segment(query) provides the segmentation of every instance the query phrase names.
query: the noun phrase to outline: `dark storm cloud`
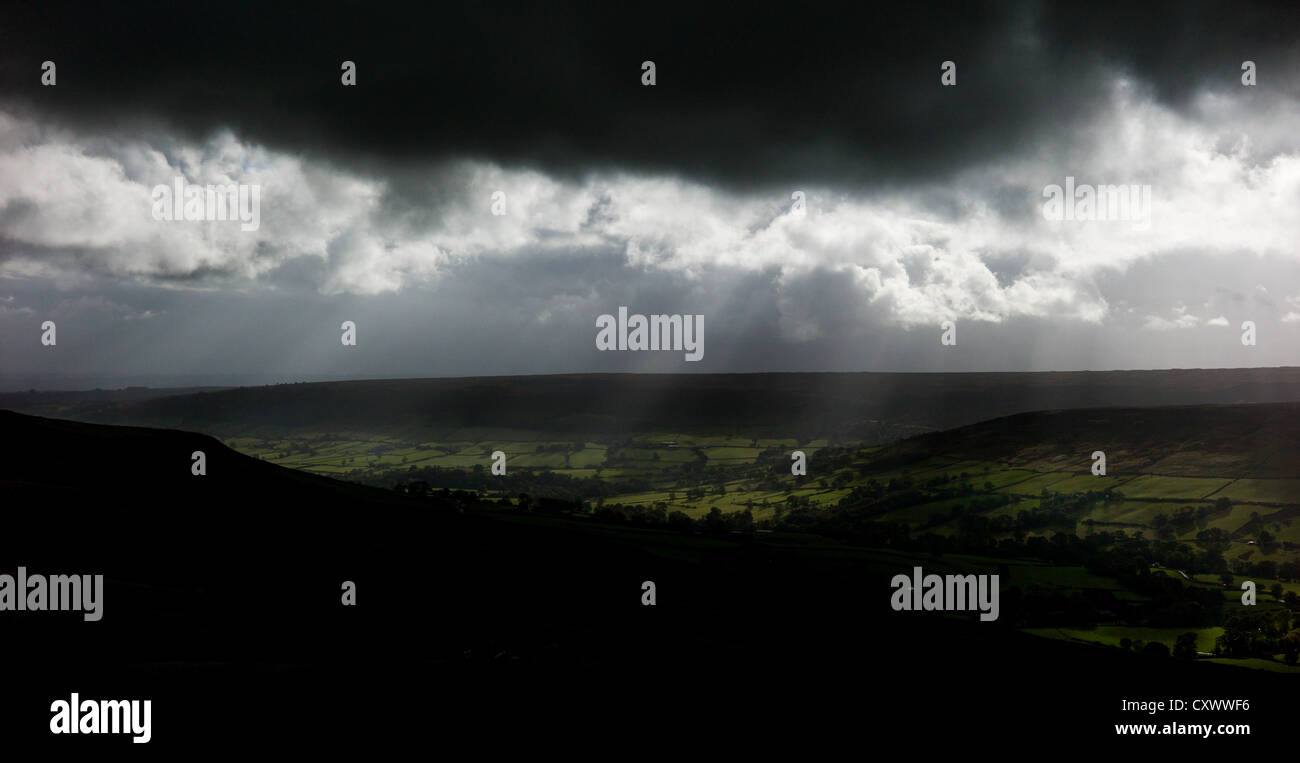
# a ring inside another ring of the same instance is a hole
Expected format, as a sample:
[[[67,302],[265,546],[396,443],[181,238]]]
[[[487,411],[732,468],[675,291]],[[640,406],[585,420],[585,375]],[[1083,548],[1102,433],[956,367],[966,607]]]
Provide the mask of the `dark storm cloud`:
[[[200,137],[223,125],[275,149],[323,156],[379,172],[419,160],[467,157],[534,166],[556,176],[617,167],[742,186],[805,182],[893,183],[940,176],[1015,152],[1034,136],[1067,134],[1106,97],[1106,81],[1124,71],[1176,108],[1203,89],[1237,88],[1243,58],[1259,63],[1261,93],[1297,87],[1294,71],[1300,6],[1244,6],[1239,3],[908,4],[520,3],[474,3],[377,7],[372,3],[302,8],[268,4],[115,4],[86,9],[51,3],[6,7],[0,20],[0,95],[93,132],[154,124]],[[49,58],[59,65],[57,88],[39,87],[40,63]],[[939,87],[940,62],[958,62],[958,87]],[[640,86],[640,63],[648,58],[658,65],[656,88]],[[338,84],[343,59],[358,63],[358,87]]]

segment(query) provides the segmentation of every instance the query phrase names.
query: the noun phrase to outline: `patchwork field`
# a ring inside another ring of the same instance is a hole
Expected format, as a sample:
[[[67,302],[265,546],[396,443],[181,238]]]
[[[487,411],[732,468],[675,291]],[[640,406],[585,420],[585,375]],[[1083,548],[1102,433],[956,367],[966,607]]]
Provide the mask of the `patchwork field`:
[[[1231,480],[1223,479],[1165,476],[1151,474],[1139,476],[1124,484],[1120,490],[1126,497],[1141,498],[1166,498],[1195,500],[1205,498],[1227,485]]]
[[[1155,641],[1173,649],[1181,633],[1196,632],[1198,652],[1232,654],[1231,664],[1288,671],[1278,640],[1265,651],[1226,647],[1225,627],[1254,628],[1204,618],[1206,605],[1238,612],[1243,580],[1256,582],[1259,611],[1267,618],[1300,607],[1300,477],[1258,475],[1284,471],[1270,456],[1212,453],[1199,463],[1192,448],[1156,455],[1122,444],[1109,447],[1111,468],[1105,477],[1091,474],[1087,448],[1058,453],[1043,443],[1005,447],[1015,456],[1002,461],[972,456],[996,451],[968,433],[955,439],[963,453],[947,439],[926,435],[894,446],[830,440],[648,431],[611,437],[562,438],[540,431],[477,428],[424,431],[419,439],[361,433],[228,438],[231,447],[281,465],[387,487],[468,490],[495,505],[517,508],[542,497],[563,502],[569,513],[727,532],[762,532],[778,538],[792,528],[849,528],[855,538],[906,538],[932,552],[933,566],[1001,568],[1005,585],[1028,592],[1038,618],[1059,619],[1053,628],[1027,619],[1025,630],[1046,637],[1135,650]],[[1046,563],[1071,540],[1111,547],[1141,548],[1134,560],[1155,578],[1179,582],[1173,589],[1108,571],[1078,562],[1081,550]],[[491,474],[493,451],[506,453],[505,480]],[[990,550],[987,559],[940,550],[972,547]],[[807,474],[792,474],[792,452],[803,451]],[[993,422],[996,437],[1012,438],[1003,423]],[[1169,610],[1173,596],[1200,596]],[[915,447],[928,439],[951,451]],[[1143,428],[1133,436],[1150,439],[1152,433]],[[1013,548],[1005,559],[993,555]]]
[[[1022,513],[1039,511],[1043,494],[1065,496],[1114,491],[1112,498],[1091,502],[1086,512],[1068,522],[1030,531],[1045,537],[1061,530],[1082,536],[1097,532],[1124,530],[1155,538],[1157,521],[1187,510],[1199,514],[1193,522],[1175,527],[1175,536],[1192,543],[1201,531],[1217,528],[1230,534],[1246,558],[1286,560],[1300,555],[1300,518],[1279,510],[1300,500],[1300,479],[1265,479],[1145,474],[1095,476],[1083,470],[1044,471],[937,454],[900,467],[878,459],[879,449],[825,441],[690,434],[657,431],[609,442],[554,440],[537,431],[468,428],[445,430],[443,439],[414,442],[383,435],[309,435],[291,438],[232,437],[226,443],[240,451],[283,466],[327,475],[363,479],[387,478],[424,469],[488,470],[493,450],[506,453],[507,470],[557,474],[573,479],[648,480],[649,488],[604,496],[603,503],[678,511],[696,519],[716,510],[726,513],[750,510],[756,522],[771,519],[790,507],[805,506],[832,510],[858,486],[904,484],[959,493],[888,510],[878,519],[901,522],[914,530],[950,534],[952,522],[979,496],[1005,496],[1005,500],[980,511],[989,520],[1013,520]],[[808,477],[797,478],[789,473],[790,453],[798,448],[807,456]],[[1249,543],[1263,529],[1277,542],[1266,547]],[[822,456],[832,459],[834,468],[823,468]],[[1228,508],[1214,507],[1225,498]]]
[[[1300,480],[1284,479],[1236,479],[1209,496],[1213,498],[1226,497],[1233,501],[1300,504]]]

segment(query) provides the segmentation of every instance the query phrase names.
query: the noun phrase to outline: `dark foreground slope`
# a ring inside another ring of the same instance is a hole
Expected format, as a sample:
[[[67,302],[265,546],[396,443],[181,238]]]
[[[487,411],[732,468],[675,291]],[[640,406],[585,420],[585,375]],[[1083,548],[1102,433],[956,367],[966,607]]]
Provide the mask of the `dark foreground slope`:
[[[1143,722],[1148,716],[1117,712],[1121,698],[1226,696],[1251,699],[1250,721],[1255,743],[1282,740],[1295,685],[1282,676],[1102,652],[1020,635],[999,624],[891,612],[889,578],[916,563],[942,569],[942,559],[917,559],[792,537],[752,540],[675,535],[554,518],[462,513],[450,500],[423,502],[283,470],[236,454],[203,435],[69,423],[0,412],[0,484],[6,509],[0,551],[2,571],[105,574],[104,619],[92,624],[73,614],[2,612],[0,736],[6,745],[134,748],[126,737],[51,737],[49,703],[77,691],[84,697],[153,699],[153,749],[262,748],[336,748],[343,742],[445,751],[596,753],[608,758],[647,748],[679,753],[686,747],[836,749],[906,742],[926,751],[1021,752],[1114,742],[1113,722]],[[357,582],[358,606],[340,606],[340,584]],[[207,476],[190,475],[190,453],[207,452]],[[640,606],[644,580],[658,584],[658,605]],[[1204,741],[1166,737],[1159,749],[1188,749]],[[1240,753],[1243,739],[1207,743]]]
[[[15,393],[0,395],[0,407],[41,415],[105,423],[181,428],[222,436],[258,431],[389,432],[427,438],[433,430],[457,427],[487,427],[540,430],[557,434],[616,435],[653,430],[786,437],[836,437],[883,441],[930,429],[945,429],[1010,414],[1047,409],[1159,405],[1300,401],[1299,368],[1251,369],[1033,373],[918,374],[908,373],[612,374],[329,382],[241,388],[161,396],[66,393]]]

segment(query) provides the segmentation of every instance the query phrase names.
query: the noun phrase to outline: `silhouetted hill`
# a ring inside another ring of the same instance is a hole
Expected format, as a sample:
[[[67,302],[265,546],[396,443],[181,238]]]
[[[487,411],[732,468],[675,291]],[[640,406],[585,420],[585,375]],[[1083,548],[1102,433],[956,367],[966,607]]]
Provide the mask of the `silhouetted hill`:
[[[1243,478],[1300,478],[1300,403],[1269,404],[1169,406],[1038,411],[1000,418],[943,432],[925,434],[899,444],[899,448],[1021,465],[1050,465],[1087,471],[1093,450],[1104,451],[1110,473],[1149,472],[1182,476],[1223,476]]]
[[[273,465],[233,451],[212,437],[196,433],[152,428],[92,425],[79,422],[28,416],[0,410],[0,431],[7,433],[0,448],[0,484],[8,490],[43,489],[81,489],[91,485],[99,495],[167,496],[167,500],[218,507],[230,515],[248,509],[247,498],[252,495],[285,500],[274,519],[281,522],[286,514],[297,518],[311,508],[311,516],[320,518],[322,508],[333,508],[350,501],[410,506],[392,494]],[[205,453],[208,475],[201,478],[191,473],[192,455],[196,450]]]
[[[926,429],[944,429],[1034,410],[1156,405],[1300,401],[1300,368],[1091,372],[933,374],[841,373],[572,375],[330,382],[239,388],[129,400],[93,398],[77,400],[45,393],[0,395],[0,407],[79,420],[188,429],[224,436],[257,430],[388,431],[415,435],[449,427],[494,427],[566,433],[613,434],[659,430],[787,436],[842,436],[882,442]]]

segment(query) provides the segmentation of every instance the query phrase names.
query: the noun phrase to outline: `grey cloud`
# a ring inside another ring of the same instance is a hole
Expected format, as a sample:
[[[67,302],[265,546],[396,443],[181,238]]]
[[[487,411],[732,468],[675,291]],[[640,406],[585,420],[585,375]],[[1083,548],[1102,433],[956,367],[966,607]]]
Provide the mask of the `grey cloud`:
[[[390,9],[352,5],[305,14],[258,4],[248,14],[254,23],[212,24],[206,9],[117,6],[64,10],[57,1],[6,14],[0,96],[25,102],[57,119],[86,128],[136,130],[159,122],[197,142],[222,126],[278,150],[336,158],[357,172],[372,163],[470,158],[535,168],[569,180],[611,168],[675,175],[736,188],[800,183],[853,184],[940,178],[1014,152],[1043,136],[1070,133],[1106,100],[1105,87],[1117,72],[1130,76],[1162,103],[1186,111],[1203,91],[1233,91],[1242,57],[1253,57],[1262,67],[1257,97],[1297,97],[1296,7],[1203,1],[1176,4],[992,3],[861,5],[751,5],[744,8],[697,1],[639,5],[451,3]],[[34,72],[51,54],[60,60],[58,92],[42,92]],[[343,51],[360,66],[359,87],[343,89],[337,81]],[[659,65],[659,85],[641,88],[639,63],[648,57]],[[939,87],[939,63],[958,61],[959,86]],[[103,33],[104,28],[132,29],[133,39]],[[239,7],[226,5],[223,12],[241,18]]]

